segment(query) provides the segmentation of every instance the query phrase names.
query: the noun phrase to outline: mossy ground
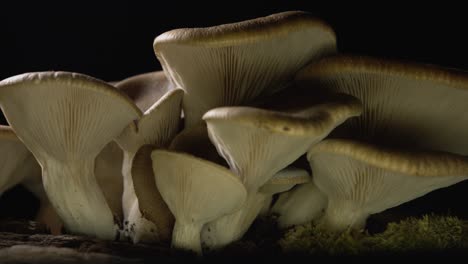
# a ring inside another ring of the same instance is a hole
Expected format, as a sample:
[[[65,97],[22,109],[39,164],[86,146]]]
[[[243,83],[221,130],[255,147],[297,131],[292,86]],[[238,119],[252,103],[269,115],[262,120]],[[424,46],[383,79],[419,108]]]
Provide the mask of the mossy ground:
[[[372,234],[368,232],[346,232],[338,234],[324,231],[311,223],[294,227],[283,231],[278,230],[275,226],[275,217],[258,219],[243,239],[217,252],[209,252],[208,256],[278,255],[288,255],[339,256],[385,255],[454,254],[468,255],[468,221],[452,216],[445,216],[427,215],[419,218],[411,217],[401,221],[389,223],[383,232]]]

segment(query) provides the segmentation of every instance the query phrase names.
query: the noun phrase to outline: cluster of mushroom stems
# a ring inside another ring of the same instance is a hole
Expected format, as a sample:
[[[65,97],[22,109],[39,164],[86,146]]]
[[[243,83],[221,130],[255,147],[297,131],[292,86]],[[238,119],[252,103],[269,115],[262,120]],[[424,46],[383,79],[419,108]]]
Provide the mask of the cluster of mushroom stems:
[[[34,72],[8,78],[0,82],[0,106],[9,124],[0,128],[1,171],[0,192],[22,183],[40,198],[41,204],[39,220],[45,222],[54,233],[60,233],[62,224],[66,232],[110,240],[129,239],[134,242],[171,242],[173,246],[201,253],[203,248],[217,249],[241,238],[259,215],[274,213],[279,215],[279,226],[283,228],[312,221],[332,232],[364,228],[368,216],[398,205],[468,178],[468,143],[460,140],[468,131],[468,75],[462,72],[425,65],[338,54],[335,33],[329,25],[305,12],[291,11],[246,21],[206,28],[177,29],[159,35],[154,42],[154,51],[164,70],[139,75],[117,82],[105,82],[82,74],[66,72]]]

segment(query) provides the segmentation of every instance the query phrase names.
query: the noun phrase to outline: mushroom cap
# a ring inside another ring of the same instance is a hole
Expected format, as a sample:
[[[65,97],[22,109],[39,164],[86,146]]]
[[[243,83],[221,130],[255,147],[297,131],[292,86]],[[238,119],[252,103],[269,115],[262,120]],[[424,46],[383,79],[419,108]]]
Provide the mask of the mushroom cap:
[[[144,145],[138,150],[133,159],[131,171],[134,189],[138,200],[139,209],[144,219],[147,219],[155,224],[158,230],[156,230],[158,238],[162,241],[170,240],[174,223],[174,217],[163,199],[156,185],[155,178],[153,174],[153,163],[151,157],[151,153],[156,148],[152,145]]]
[[[273,194],[284,192],[289,190],[298,184],[303,184],[308,182],[312,179],[309,174],[306,170],[301,169],[292,167],[287,167],[277,173],[267,182],[261,187],[260,186],[259,192],[266,194],[275,195]]]
[[[148,109],[169,91],[175,88],[173,84],[166,77],[163,71],[154,71],[156,72],[151,72],[137,75],[130,77],[118,82],[110,83],[130,97],[141,111],[144,112]]]
[[[95,157],[103,149],[105,145],[118,135],[126,125],[140,116],[141,112],[130,99],[106,83],[85,75],[67,72],[38,72],[24,74],[8,78],[0,82],[0,105],[9,123],[16,132],[18,136],[32,152],[40,163],[47,157],[53,157],[58,160],[76,159],[82,157]]]
[[[380,145],[398,146],[404,148],[447,151],[463,155],[468,154],[468,142],[460,139],[465,137],[468,132],[468,106],[466,102],[468,98],[468,74],[464,72],[427,65],[400,62],[367,57],[347,56],[337,56],[323,59],[311,64],[300,71],[296,77],[296,83],[303,87],[312,87],[330,92],[338,92],[350,94],[360,99],[363,103],[363,114],[359,117],[345,123],[332,133],[333,137],[357,139]]]
[[[205,223],[223,215],[230,213],[240,208],[243,204],[247,196],[246,190],[240,181],[229,169],[208,161],[193,156],[188,154],[161,150],[154,150],[151,156],[153,161],[153,168],[156,184],[164,200],[177,220],[183,223]]]
[[[116,142],[126,151],[135,152],[143,145],[150,144],[160,147],[165,147],[168,145],[179,130],[180,126],[180,120],[181,104],[183,93],[182,89],[174,89],[169,91],[165,94],[147,110],[141,118],[136,122],[130,123],[120,135],[116,138]]]
[[[343,139],[327,139],[312,147],[307,154],[311,168],[314,173],[314,183],[327,195],[329,202],[344,201],[351,202],[361,210],[368,214],[376,213],[416,198],[436,189],[448,186],[464,180],[468,179],[468,158],[455,154],[440,152],[414,152],[400,151],[351,140]]]
[[[282,88],[293,79],[294,74],[311,60],[336,52],[336,41],[334,32],[328,25],[305,12],[291,11],[236,23],[204,28],[178,29],[166,32],[157,37],[154,42],[155,53],[168,77],[179,87],[185,90],[183,106],[184,110],[186,127],[190,127],[198,122],[206,111],[216,107],[243,104],[248,103],[260,95],[272,93]]]
[[[8,126],[0,125],[0,168],[2,176],[0,178],[0,194],[23,181],[27,177],[30,170],[26,171],[23,170],[24,167],[28,167],[26,163],[35,162],[34,158],[31,159],[32,156],[30,152],[18,138],[13,130]],[[39,171],[39,179],[40,177],[40,169]]]
[[[307,106],[287,112],[281,112],[249,107],[224,107],[212,109],[204,115],[203,119],[206,121],[210,138],[216,147],[220,155],[224,157],[232,169],[242,180],[248,190],[255,190],[267,182],[273,175],[293,162],[306,152],[310,146],[326,137],[330,131],[350,117],[359,115],[361,110],[360,103],[355,98],[347,96],[341,96],[320,104]]]

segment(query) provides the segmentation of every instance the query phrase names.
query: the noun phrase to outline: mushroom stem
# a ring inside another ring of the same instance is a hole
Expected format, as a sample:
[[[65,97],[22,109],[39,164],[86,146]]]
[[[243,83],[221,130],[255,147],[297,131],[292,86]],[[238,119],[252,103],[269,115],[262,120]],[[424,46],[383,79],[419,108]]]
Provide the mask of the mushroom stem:
[[[173,231],[172,238],[172,246],[176,248],[189,250],[195,252],[201,256],[202,252],[200,236],[202,225],[197,223],[193,223],[187,224],[176,221]]]
[[[82,234],[93,234],[102,239],[112,240],[116,238],[117,232],[117,227],[114,221],[114,216],[96,180],[94,173],[94,157],[90,158],[87,160],[69,160],[59,161],[55,159],[46,159],[43,165],[43,183],[50,200],[57,212],[64,222],[66,228],[73,233]],[[68,190],[59,193],[55,190]]]
[[[132,161],[136,153],[134,152],[123,150],[124,154],[122,167],[123,183],[124,184],[122,204],[123,208],[124,219],[127,220],[129,216],[129,214],[132,210],[131,209],[135,207],[135,203],[138,203],[133,184],[131,173]]]
[[[363,230],[365,227],[366,221],[369,215],[369,214],[363,211],[361,206],[357,205],[356,203],[351,200],[329,200],[327,209],[324,216],[320,221],[320,225],[326,229],[333,232],[342,232],[348,230],[346,229]]]
[[[231,214],[223,216],[205,225],[202,231],[202,239],[204,244],[211,249],[217,249],[225,246],[232,242],[241,238],[246,232],[258,215],[264,206],[266,200],[270,196],[260,193],[253,193],[249,194],[243,206],[235,212]]]

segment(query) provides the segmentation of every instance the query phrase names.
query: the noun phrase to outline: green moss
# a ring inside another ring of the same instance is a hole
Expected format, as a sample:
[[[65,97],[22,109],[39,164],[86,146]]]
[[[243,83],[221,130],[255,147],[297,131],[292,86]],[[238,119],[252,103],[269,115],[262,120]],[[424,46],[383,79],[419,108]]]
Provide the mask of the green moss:
[[[312,254],[341,255],[351,255],[370,254],[382,252],[391,253],[408,253],[422,251],[440,251],[458,249],[468,249],[468,222],[461,220],[456,217],[444,216],[425,216],[421,218],[409,218],[398,223],[390,223],[385,231],[382,233],[371,235],[365,233],[347,232],[339,234],[332,233],[321,230],[312,224],[307,224],[295,227],[287,231],[278,243],[285,252],[294,252]]]

